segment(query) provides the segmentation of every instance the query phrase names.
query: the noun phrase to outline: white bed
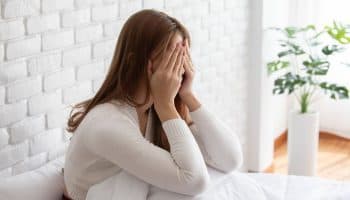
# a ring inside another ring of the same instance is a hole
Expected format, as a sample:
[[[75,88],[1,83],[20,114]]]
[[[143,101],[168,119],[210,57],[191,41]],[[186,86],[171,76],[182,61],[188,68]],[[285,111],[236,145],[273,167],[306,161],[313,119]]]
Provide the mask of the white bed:
[[[191,197],[162,190],[156,187],[151,187],[147,200],[228,200],[273,200],[277,199],[290,200],[350,200],[350,182],[340,181],[332,181],[319,178],[315,178],[295,176],[277,175],[257,173],[243,173],[235,172],[224,175],[214,170],[210,169],[210,173],[213,184],[209,189],[201,195],[195,197]],[[64,161],[62,157],[36,170],[22,174],[13,177],[0,180],[0,200],[21,200],[25,199],[32,200],[57,200],[61,198],[63,187],[63,177],[61,171]]]

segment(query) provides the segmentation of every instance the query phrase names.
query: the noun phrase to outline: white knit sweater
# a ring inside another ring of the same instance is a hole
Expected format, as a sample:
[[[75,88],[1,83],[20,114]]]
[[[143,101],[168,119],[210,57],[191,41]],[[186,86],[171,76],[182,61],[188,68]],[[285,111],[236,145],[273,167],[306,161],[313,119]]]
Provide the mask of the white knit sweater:
[[[242,152],[238,138],[228,127],[215,117],[203,106],[190,113],[194,124],[188,127],[184,120],[177,118],[164,121],[162,126],[168,138],[170,146],[170,153],[163,149],[151,143],[153,134],[152,117],[156,113],[152,109],[147,122],[145,138],[143,137],[139,127],[137,112],[135,107],[113,100],[112,101],[95,106],[85,117],[74,133],[66,154],[64,178],[68,193],[74,200],[84,200],[89,188],[93,185],[124,170],[150,184],[171,191],[191,195],[195,195],[205,190],[209,180],[206,164],[224,172],[232,171],[242,164]]]

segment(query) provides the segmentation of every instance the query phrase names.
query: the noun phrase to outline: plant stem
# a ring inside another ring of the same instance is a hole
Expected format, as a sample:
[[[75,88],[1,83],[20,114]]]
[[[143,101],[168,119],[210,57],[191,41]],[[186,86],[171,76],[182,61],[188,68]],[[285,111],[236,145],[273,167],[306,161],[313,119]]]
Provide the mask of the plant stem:
[[[301,109],[301,113],[306,113],[308,112],[309,102],[309,94],[310,93],[306,92],[302,94],[301,97],[301,104],[300,102]]]

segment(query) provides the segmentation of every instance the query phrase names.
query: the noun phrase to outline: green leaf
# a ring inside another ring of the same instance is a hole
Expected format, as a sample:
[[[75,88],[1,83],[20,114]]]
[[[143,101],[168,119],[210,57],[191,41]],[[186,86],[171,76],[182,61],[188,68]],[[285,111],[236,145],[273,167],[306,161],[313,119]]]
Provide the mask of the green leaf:
[[[279,60],[278,61],[274,61],[267,63],[267,67],[268,73],[269,75],[274,72],[278,71],[285,68],[289,66],[291,64],[287,61],[283,61]]]
[[[286,27],[284,30],[286,34],[287,37],[290,38],[295,38],[295,35],[298,31],[299,30],[295,27]]]
[[[331,84],[326,82],[321,82],[319,85],[321,89],[323,89],[326,94],[330,95],[330,98],[335,99],[348,99],[349,97],[349,93],[348,89],[344,86],[339,86],[335,84]]]
[[[285,50],[287,51],[283,51],[278,53],[278,57],[280,57],[280,58],[287,55],[293,54],[293,51],[291,50]]]
[[[333,22],[333,26],[326,26],[325,28],[327,32],[330,36],[341,44],[350,44],[350,28],[347,26],[343,26],[343,25],[339,23]]]
[[[286,92],[288,93],[286,94],[291,94],[296,89],[300,87],[301,87],[307,83],[307,79],[306,78],[302,78],[301,76],[293,74],[290,71],[274,81],[274,85],[273,94],[282,94]]]
[[[305,54],[305,51],[301,48],[302,47],[292,41],[280,40],[281,43],[279,44],[283,47],[287,47],[285,48],[287,49],[278,53],[278,57],[281,57],[292,54],[295,55],[300,55]]]
[[[308,25],[305,27],[299,29],[299,32],[303,32],[311,30],[314,30],[315,32],[316,28],[314,25],[310,24],[311,25]]]
[[[303,61],[303,65],[305,66],[306,72],[307,73],[311,75],[326,75],[328,72],[330,65],[330,63],[326,60],[322,60],[318,58],[314,58],[311,56],[308,58],[311,60],[307,60]]]
[[[344,48],[340,47],[337,45],[328,45],[322,48],[322,53],[326,55],[330,55],[334,53],[335,52],[340,52],[344,50]]]

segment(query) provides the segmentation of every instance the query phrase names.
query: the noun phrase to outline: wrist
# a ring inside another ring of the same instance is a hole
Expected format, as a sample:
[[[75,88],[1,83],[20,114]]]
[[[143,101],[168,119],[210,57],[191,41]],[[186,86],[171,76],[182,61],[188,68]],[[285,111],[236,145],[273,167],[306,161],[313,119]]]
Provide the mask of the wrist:
[[[191,112],[198,109],[201,105],[201,104],[194,94],[193,93],[189,93],[189,94],[182,96],[180,96],[182,100],[187,106],[188,107],[190,112]]]
[[[162,110],[160,109],[165,110],[170,110],[176,108],[174,102],[166,102],[154,101],[154,105],[155,109]]]
[[[154,102],[154,106],[155,110],[156,111],[161,122],[163,122],[171,119],[180,118],[179,114],[178,113],[174,104],[175,103],[168,102],[170,103],[164,102]]]

